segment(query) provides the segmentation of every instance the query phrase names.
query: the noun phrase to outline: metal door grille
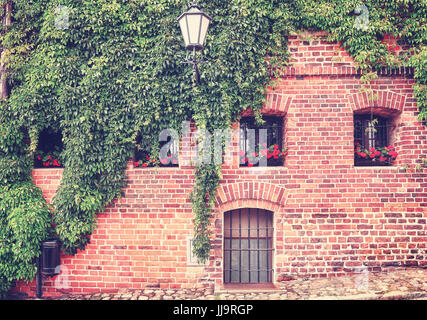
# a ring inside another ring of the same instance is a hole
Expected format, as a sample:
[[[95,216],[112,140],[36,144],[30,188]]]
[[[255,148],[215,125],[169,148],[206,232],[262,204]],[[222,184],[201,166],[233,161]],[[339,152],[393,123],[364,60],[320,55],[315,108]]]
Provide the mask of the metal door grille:
[[[224,219],[224,283],[265,283],[272,282],[273,272],[272,264],[273,244],[273,213],[269,211],[260,209],[239,209],[225,213]]]

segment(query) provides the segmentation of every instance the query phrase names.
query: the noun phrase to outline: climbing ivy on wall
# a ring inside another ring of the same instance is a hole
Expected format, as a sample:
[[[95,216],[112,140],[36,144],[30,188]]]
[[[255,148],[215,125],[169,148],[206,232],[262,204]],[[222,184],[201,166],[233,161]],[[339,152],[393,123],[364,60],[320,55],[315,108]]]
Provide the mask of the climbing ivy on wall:
[[[330,33],[329,40],[341,43],[341,46],[347,50],[362,71],[361,81],[366,84],[377,77],[373,70],[385,66],[391,67],[410,66],[415,67],[415,76],[417,83],[413,88],[418,101],[420,122],[427,120],[426,84],[427,78],[427,2],[423,0],[397,0],[391,1],[367,0],[363,1],[357,0],[344,1],[340,0],[325,1],[303,0],[298,0],[299,6],[299,28],[303,28],[328,31]],[[384,35],[390,35],[400,39],[398,43],[408,47],[405,53],[401,55],[396,54],[393,47],[386,40]],[[361,14],[356,16],[355,11]]]
[[[180,132],[182,122],[192,118],[198,128],[210,130],[229,128],[243,110],[250,108],[257,113],[263,106],[266,88],[287,63],[286,36],[303,29],[329,31],[331,41],[339,41],[355,59],[367,80],[374,77],[371,69],[384,65],[413,65],[416,69],[417,84],[414,89],[420,105],[420,119],[427,119],[425,100],[426,70],[426,2],[421,0],[363,1],[369,11],[369,26],[367,30],[354,29],[354,9],[362,2],[353,0],[316,1],[302,0],[222,0],[200,1],[206,12],[213,17],[204,52],[207,62],[201,66],[201,85],[195,86],[192,82],[191,67],[180,62],[185,61],[185,52],[176,18],[189,6],[185,0],[13,0],[12,25],[2,30],[1,42],[3,49],[2,61],[6,63],[10,97],[0,103],[0,229],[0,249],[0,290],[5,291],[14,279],[31,279],[34,275],[34,259],[39,253],[38,246],[49,234],[51,222],[66,254],[73,254],[85,248],[96,225],[96,214],[120,195],[125,183],[126,164],[133,152],[137,135],[142,137],[142,147],[155,156],[158,152],[158,134],[162,129],[172,128]],[[36,148],[39,133],[47,127],[62,132],[64,145],[64,169],[62,181],[50,208],[44,201],[40,191],[31,184],[32,159]],[[191,197],[195,219],[195,252],[202,261],[209,257],[209,221],[222,166],[201,164],[195,168],[195,184]],[[382,40],[385,33],[397,36],[411,47],[411,57],[396,57]],[[26,249],[21,232],[23,225],[36,232]],[[58,5],[65,6],[68,20],[58,26]],[[5,272],[12,267],[17,268],[24,263],[27,267],[20,272]]]

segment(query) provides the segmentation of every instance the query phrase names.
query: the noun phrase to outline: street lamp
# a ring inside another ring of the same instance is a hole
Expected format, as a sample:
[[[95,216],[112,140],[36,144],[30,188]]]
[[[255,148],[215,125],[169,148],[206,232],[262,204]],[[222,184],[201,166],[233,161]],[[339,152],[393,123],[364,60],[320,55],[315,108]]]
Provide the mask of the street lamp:
[[[185,12],[177,19],[179,23],[184,40],[187,52],[187,57],[185,63],[193,64],[193,72],[195,79],[196,83],[200,83],[200,77],[198,69],[198,65],[203,61],[197,60],[196,53],[198,51],[202,51],[204,46],[205,41],[211,18],[203,12],[197,3],[193,2],[190,6],[190,8]],[[189,54],[192,53],[193,57],[189,60]]]

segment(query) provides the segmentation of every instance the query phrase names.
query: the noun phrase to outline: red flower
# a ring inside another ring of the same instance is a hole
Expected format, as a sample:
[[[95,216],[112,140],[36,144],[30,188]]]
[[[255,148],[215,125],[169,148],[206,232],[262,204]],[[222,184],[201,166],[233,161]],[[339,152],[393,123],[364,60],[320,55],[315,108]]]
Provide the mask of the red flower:
[[[375,156],[375,153],[371,153],[370,156],[372,158],[376,157]]]
[[[143,163],[142,166],[144,167],[148,167],[148,164],[147,163]]]
[[[248,167],[253,167],[253,164],[252,163],[248,163]]]
[[[256,152],[252,153],[253,158],[254,157],[257,157],[258,156]]]
[[[360,153],[359,155],[364,158],[365,158],[368,156],[364,153]]]
[[[274,145],[273,149],[274,147],[274,150],[277,150],[278,149],[278,145]]]
[[[146,160],[150,160],[151,159],[147,154],[146,159]]]
[[[386,157],[380,156],[379,160],[381,161],[385,161],[388,159]]]
[[[392,152],[389,152],[389,155],[395,158],[396,157],[398,156],[398,153],[394,151],[390,151]]]
[[[375,152],[375,148],[374,147],[370,147],[369,150],[371,153]]]
[[[137,167],[139,166],[139,162],[134,162],[134,166]]]
[[[36,157],[38,158],[36,159],[41,160],[41,157],[39,156]]]
[[[53,166],[60,166],[60,165],[55,158],[53,161]]]
[[[375,156],[380,156],[381,154],[381,152],[379,151],[375,151]]]

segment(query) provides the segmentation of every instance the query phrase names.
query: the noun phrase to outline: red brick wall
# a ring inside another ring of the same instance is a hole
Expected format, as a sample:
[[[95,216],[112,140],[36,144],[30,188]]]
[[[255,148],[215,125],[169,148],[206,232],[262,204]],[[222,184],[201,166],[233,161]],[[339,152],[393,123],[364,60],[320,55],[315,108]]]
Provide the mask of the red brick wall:
[[[227,154],[212,225],[214,232],[211,258],[207,266],[187,266],[187,238],[192,236],[192,210],[188,196],[192,189],[194,178],[188,155],[181,155],[180,168],[143,169],[127,168],[128,184],[124,191],[124,197],[116,201],[98,216],[98,226],[87,249],[72,257],[63,257],[62,262],[67,278],[58,277],[44,281],[44,295],[64,292],[83,293],[97,291],[114,292],[122,288],[139,289],[148,286],[176,288],[222,284],[222,228],[224,211],[245,207],[267,209],[274,212],[275,242],[274,260],[275,282],[290,277],[338,276],[352,271],[364,262],[372,271],[388,265],[427,266],[426,242],[427,192],[427,169],[416,169],[427,155],[427,131],[417,119],[417,108],[412,89],[414,80],[404,76],[381,77],[372,83],[371,88],[375,94],[375,100],[371,102],[366,94],[358,93],[361,87],[360,78],[347,53],[336,45],[325,42],[320,34],[320,38],[290,37],[291,64],[277,88],[269,90],[264,110],[266,114],[285,114],[285,144],[290,148],[284,167],[258,168],[239,168],[238,135],[235,135]],[[392,140],[400,156],[392,167],[354,167],[353,114],[369,110],[393,116],[396,127]],[[42,188],[47,199],[51,199],[60,182],[61,169],[38,169],[33,171],[35,184]],[[34,294],[34,283],[27,285],[19,283],[16,289]],[[60,289],[63,279],[68,280],[69,289]]]

